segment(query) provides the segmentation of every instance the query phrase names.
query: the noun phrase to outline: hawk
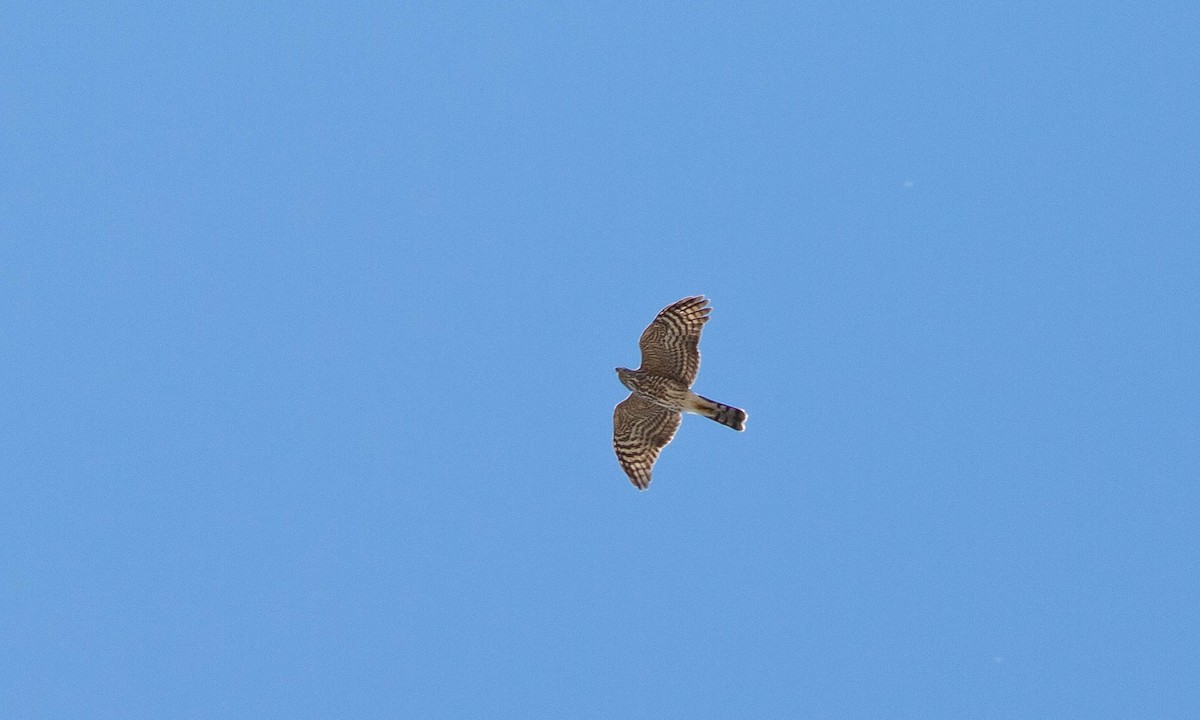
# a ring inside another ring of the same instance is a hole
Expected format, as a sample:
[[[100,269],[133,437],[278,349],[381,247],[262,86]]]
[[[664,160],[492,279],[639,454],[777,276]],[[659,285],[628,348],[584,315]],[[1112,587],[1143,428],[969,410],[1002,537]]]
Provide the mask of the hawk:
[[[640,490],[646,490],[651,480],[652,467],[662,448],[672,440],[680,425],[683,412],[698,414],[742,432],[748,415],[744,410],[723,404],[698,395],[690,390],[698,372],[700,361],[698,346],[703,326],[711,310],[703,295],[683,299],[663,309],[640,337],[641,365],[637,370],[615,368],[619,379],[632,393],[614,409],[614,449],[619,462],[633,484]]]

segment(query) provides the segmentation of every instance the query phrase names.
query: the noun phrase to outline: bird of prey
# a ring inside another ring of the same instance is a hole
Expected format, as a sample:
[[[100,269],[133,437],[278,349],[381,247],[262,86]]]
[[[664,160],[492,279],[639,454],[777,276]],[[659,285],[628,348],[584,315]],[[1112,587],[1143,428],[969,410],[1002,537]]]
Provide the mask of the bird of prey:
[[[614,409],[614,449],[619,462],[633,484],[640,490],[646,490],[651,481],[652,467],[663,447],[671,441],[680,425],[683,412],[698,414],[742,432],[748,415],[744,410],[717,402],[696,394],[690,390],[698,372],[700,361],[698,346],[703,326],[711,309],[703,295],[683,299],[663,309],[643,332],[640,339],[641,365],[638,369],[615,368],[619,379],[632,393]]]

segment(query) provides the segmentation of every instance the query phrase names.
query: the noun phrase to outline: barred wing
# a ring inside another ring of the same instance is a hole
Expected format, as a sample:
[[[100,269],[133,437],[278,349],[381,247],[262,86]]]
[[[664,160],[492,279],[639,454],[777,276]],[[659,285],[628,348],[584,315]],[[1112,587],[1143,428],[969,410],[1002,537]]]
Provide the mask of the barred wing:
[[[672,440],[681,422],[681,414],[650,402],[635,394],[631,395],[616,406],[614,412],[614,449],[619,462],[633,484],[644,491],[651,481],[652,467],[662,448]]]
[[[683,299],[662,310],[644,331],[639,342],[641,353],[641,370],[677,379],[691,386],[699,370],[700,358],[698,346],[703,326],[711,309],[703,295]]]

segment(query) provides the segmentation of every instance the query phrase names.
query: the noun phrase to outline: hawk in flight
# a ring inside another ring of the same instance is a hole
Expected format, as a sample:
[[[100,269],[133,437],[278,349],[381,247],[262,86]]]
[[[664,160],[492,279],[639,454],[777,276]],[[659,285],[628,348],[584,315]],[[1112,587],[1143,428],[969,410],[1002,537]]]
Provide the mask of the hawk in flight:
[[[637,370],[615,368],[619,379],[632,393],[614,409],[614,449],[621,466],[637,489],[646,490],[651,480],[652,467],[662,448],[671,441],[680,425],[682,412],[699,414],[739,431],[743,431],[747,414],[744,410],[719,403],[696,394],[690,390],[698,372],[700,361],[698,346],[703,326],[711,309],[703,295],[683,299],[663,309],[640,337],[641,365]]]

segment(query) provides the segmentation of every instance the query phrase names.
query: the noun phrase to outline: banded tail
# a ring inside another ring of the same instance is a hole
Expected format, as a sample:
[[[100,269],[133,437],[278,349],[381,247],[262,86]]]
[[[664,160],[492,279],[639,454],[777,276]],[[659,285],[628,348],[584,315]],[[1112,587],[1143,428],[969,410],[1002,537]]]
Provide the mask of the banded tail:
[[[705,397],[697,395],[695,396],[700,402],[695,403],[697,413],[740,432],[745,430],[745,422],[748,416],[744,410],[717,402]]]

